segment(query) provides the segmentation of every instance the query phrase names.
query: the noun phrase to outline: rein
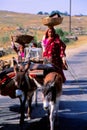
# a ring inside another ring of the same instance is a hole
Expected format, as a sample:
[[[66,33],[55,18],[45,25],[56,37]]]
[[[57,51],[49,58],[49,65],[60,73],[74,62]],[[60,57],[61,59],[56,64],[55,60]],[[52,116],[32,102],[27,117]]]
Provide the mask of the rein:
[[[75,72],[69,64],[67,61],[68,65],[68,68],[69,66],[68,70],[71,75],[73,78],[77,83],[80,89],[80,90],[82,90],[82,88],[80,88],[80,84],[79,83],[78,78]]]

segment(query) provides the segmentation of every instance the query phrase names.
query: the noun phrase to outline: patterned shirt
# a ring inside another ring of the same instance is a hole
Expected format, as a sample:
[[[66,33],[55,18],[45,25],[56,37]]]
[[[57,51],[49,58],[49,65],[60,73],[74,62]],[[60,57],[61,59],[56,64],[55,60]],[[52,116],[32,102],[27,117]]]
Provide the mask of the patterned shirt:
[[[53,64],[61,68],[62,66],[62,57],[65,57],[66,56],[65,52],[66,46],[60,39],[58,35],[57,34],[55,38],[51,38],[48,42],[48,39],[44,39],[44,40],[46,47],[44,52],[43,53],[43,57],[47,57],[45,58],[50,59]]]

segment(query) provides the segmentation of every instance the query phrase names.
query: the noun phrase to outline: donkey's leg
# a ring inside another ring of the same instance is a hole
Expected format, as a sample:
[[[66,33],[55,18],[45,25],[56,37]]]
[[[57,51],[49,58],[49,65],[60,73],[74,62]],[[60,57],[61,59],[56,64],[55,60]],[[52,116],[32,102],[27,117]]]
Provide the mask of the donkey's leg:
[[[55,121],[54,110],[55,106],[54,102],[50,102],[50,114],[49,118],[50,122],[50,130],[54,130],[54,119]]]
[[[35,104],[37,107],[37,96],[38,92],[37,88],[35,92],[34,90],[33,99]]]
[[[54,113],[55,118],[57,122],[58,123],[59,123],[59,119],[58,114],[59,108],[60,98],[59,96],[56,100]]]
[[[32,106],[32,99],[33,95],[26,101],[28,101],[28,105],[27,114],[29,120],[31,118]]]
[[[25,107],[27,96],[26,98],[25,93],[23,98],[20,98],[20,104],[21,102],[20,109],[20,115],[21,113],[20,118],[20,124],[23,124],[24,122],[25,114],[24,116],[25,111]]]

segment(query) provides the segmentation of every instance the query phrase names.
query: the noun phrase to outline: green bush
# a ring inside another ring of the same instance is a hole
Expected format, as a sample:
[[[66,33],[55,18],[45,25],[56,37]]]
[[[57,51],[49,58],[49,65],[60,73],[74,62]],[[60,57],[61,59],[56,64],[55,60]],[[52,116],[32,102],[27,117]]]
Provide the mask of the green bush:
[[[63,37],[60,39],[65,43],[69,43],[71,41],[67,38]]]
[[[59,28],[58,29],[57,27],[56,32],[60,37],[63,42],[68,43],[70,40],[67,38],[66,37],[68,34],[68,32],[66,32]]]
[[[10,39],[9,38],[8,34],[3,35],[5,36],[0,37],[0,42],[3,44],[7,43]]]
[[[64,31],[63,33],[62,29],[59,28],[59,30],[57,27],[56,32],[60,37],[64,36]]]

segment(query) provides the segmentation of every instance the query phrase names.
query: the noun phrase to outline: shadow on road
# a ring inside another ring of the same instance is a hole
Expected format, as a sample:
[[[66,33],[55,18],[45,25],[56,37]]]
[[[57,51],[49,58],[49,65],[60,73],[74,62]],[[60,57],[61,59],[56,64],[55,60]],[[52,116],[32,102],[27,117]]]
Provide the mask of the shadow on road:
[[[63,90],[63,95],[78,95],[87,94],[87,80],[77,80],[79,81],[73,80],[70,80],[66,81],[65,85],[68,86],[69,86],[69,88],[66,88],[66,86]],[[70,88],[70,86],[74,86],[72,87]],[[75,86],[77,87],[74,87]]]
[[[80,85],[78,84],[83,85],[87,85],[87,80],[67,80],[65,83],[65,85]]]
[[[79,99],[78,101],[76,96],[82,96],[87,94],[87,80],[79,80],[78,82],[74,80],[68,80],[65,85],[69,86],[69,88],[66,88],[66,86],[63,90],[63,96],[68,96],[68,100],[67,101],[65,97],[65,99],[60,101],[59,112],[57,117],[55,121],[55,130],[87,130],[87,101],[86,101],[84,96],[82,101],[79,97]],[[15,104],[10,106],[8,110],[8,108],[3,108],[5,109],[0,110],[0,119],[4,118],[3,119],[3,123],[0,123],[0,130],[50,130],[49,126],[49,122],[46,111],[43,110],[43,108],[42,103],[38,103],[38,104],[36,107],[35,104],[31,104],[33,105],[32,116],[32,118],[29,122],[25,117],[25,121],[23,125],[21,126],[19,125],[20,113],[20,105]],[[27,105],[25,110],[26,112],[27,110]],[[70,88],[70,85],[74,86]],[[80,84],[80,87],[77,86]],[[74,101],[73,99],[74,97]]]
[[[21,126],[17,124],[1,124],[4,126],[0,129],[3,130],[50,130],[49,127],[48,123],[49,124],[47,117],[43,117],[41,120],[30,123],[29,122],[25,122],[25,124]],[[62,117],[59,117],[59,126],[56,122],[55,126],[55,130],[87,130],[87,122],[83,120],[79,119],[75,119]]]
[[[59,116],[60,117],[56,118],[55,123],[55,130],[87,130],[87,120],[83,119],[87,117],[87,107],[85,107],[87,103],[87,102],[82,102],[78,101],[80,102],[74,101],[75,102],[69,101],[61,101],[60,104],[60,109],[58,114]],[[18,116],[15,118],[10,118],[10,122],[9,124],[9,119],[7,120],[8,122],[6,123],[1,124],[0,126],[0,130],[50,130],[49,127],[49,122],[48,117],[42,107],[42,104],[38,104],[38,106],[34,106],[33,108],[32,115],[32,119],[29,121],[25,120],[24,124],[21,127],[18,122],[19,122],[19,118]],[[14,111],[16,115],[18,110],[19,112],[19,106],[15,105],[10,107],[10,112]],[[17,124],[16,122],[17,119]]]

